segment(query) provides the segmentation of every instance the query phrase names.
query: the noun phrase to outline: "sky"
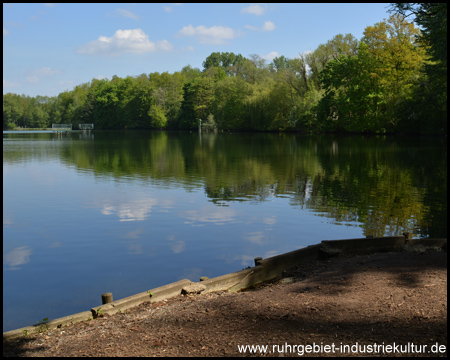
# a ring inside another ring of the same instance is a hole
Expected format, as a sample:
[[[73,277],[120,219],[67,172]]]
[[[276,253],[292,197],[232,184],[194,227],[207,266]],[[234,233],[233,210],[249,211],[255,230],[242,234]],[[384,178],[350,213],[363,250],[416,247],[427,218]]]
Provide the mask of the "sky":
[[[96,79],[132,76],[157,72],[173,73],[188,65],[203,70],[203,62],[212,52],[231,52],[248,57],[255,53],[270,63],[273,58],[282,55],[288,58],[294,58],[308,51],[312,51],[337,35],[349,33],[360,40],[366,27],[389,18],[388,3],[341,4],[337,3],[298,3],[251,4],[247,3],[208,4],[202,3],[129,3],[121,4],[117,3],[103,4],[13,3],[3,5],[3,95],[9,92],[31,96],[55,96],[76,86]]]

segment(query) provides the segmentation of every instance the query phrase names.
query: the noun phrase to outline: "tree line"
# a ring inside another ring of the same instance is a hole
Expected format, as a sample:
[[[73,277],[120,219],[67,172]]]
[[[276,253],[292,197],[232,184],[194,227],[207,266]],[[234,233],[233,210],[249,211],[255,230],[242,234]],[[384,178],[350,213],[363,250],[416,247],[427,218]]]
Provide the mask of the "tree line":
[[[196,129],[200,121],[226,131],[272,131],[385,133],[406,132],[447,134],[446,4],[411,4],[402,3],[391,5],[392,16],[367,28],[359,41],[352,34],[338,35],[313,51],[304,53],[293,59],[280,56],[269,62],[255,54],[245,57],[240,54],[215,52],[208,56],[203,63],[203,70],[187,66],[173,74],[156,72],[133,77],[92,80],[54,97],[40,96],[32,97],[10,93],[3,95],[3,129],[22,127],[42,128],[51,127],[51,123],[94,123],[96,129],[171,129],[183,130]],[[422,30],[406,20],[412,14]]]

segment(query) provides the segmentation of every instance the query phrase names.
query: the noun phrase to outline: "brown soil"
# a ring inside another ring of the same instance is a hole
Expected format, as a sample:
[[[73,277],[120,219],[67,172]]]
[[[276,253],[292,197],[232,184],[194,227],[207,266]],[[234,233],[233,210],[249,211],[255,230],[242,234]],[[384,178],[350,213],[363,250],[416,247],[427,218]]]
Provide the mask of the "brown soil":
[[[299,356],[304,349],[304,356],[446,356],[448,352],[428,353],[438,346],[447,348],[447,252],[428,251],[424,253],[401,252],[337,258],[300,266],[285,273],[283,278],[264,284],[253,290],[239,293],[216,293],[177,297],[158,303],[146,303],[121,313],[38,334],[30,335],[4,344],[3,356],[240,356],[238,345],[269,345],[268,352],[251,354],[247,351],[246,355]],[[349,350],[340,352],[339,345],[372,345],[385,345],[384,353],[353,353]],[[409,343],[410,347],[408,353],[392,352],[388,346],[404,346]],[[308,344],[326,352],[307,353],[308,348],[299,346]],[[286,343],[292,346],[286,353],[278,353]],[[425,353],[418,353],[419,347],[426,345]],[[334,353],[330,352],[333,343],[336,347]]]

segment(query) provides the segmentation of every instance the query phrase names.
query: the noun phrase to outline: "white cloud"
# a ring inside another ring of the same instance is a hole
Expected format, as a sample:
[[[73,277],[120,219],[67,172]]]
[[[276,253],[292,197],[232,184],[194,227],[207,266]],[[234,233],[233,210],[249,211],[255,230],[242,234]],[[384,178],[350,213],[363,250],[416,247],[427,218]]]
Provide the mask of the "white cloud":
[[[2,24],[4,25],[3,26],[11,27],[9,26],[23,28],[23,25],[21,23],[13,22],[6,22]],[[10,31],[5,27],[3,27],[3,36],[7,36],[10,35]]]
[[[294,58],[300,58],[300,56],[305,56],[314,52],[311,50],[307,50],[299,54],[299,56],[295,56]]]
[[[280,56],[278,52],[270,52],[269,54],[262,56],[263,59],[267,59],[266,60],[271,62],[273,59]]]
[[[294,60],[295,58],[300,59],[301,59],[305,57],[309,54],[313,53],[313,51],[311,50],[307,50],[303,52],[296,56],[294,56]],[[311,71],[310,65],[306,64],[306,70],[307,72]]]
[[[84,54],[96,54],[108,56],[117,56],[126,53],[134,53],[138,54],[161,50],[166,51],[172,49],[172,45],[166,40],[159,41],[155,44],[154,42],[150,41],[148,35],[144,33],[141,29],[122,30],[118,29],[112,37],[101,36],[96,40],[84,45],[78,48],[78,52]]]
[[[4,90],[6,88],[15,88],[20,87],[20,83],[7,80],[3,79],[3,86]]]
[[[123,9],[116,9],[115,12],[115,14],[129,18],[136,20],[139,20],[139,16],[130,11]]]
[[[59,70],[54,70],[48,67],[44,67],[38,70],[37,71],[38,74],[48,76],[56,74],[58,74],[63,73]]]
[[[164,51],[168,51],[173,49],[173,45],[171,44],[166,40],[160,40],[162,41],[157,41],[157,48],[158,48]]]
[[[78,85],[75,81],[71,80],[66,80],[64,81],[59,81],[58,84],[61,87],[65,89],[69,89],[73,88],[77,85]]]
[[[239,32],[225,26],[213,26],[209,28],[202,25],[195,27],[189,25],[184,27],[177,33],[181,36],[185,36],[194,37],[201,43],[206,44],[222,44],[226,42],[226,40],[230,40],[240,36]]]
[[[253,4],[241,10],[242,13],[246,13],[253,14],[259,16],[263,14],[267,9],[267,5],[263,6],[258,4]]]
[[[27,72],[28,76],[26,77],[26,81],[29,83],[39,83],[42,78],[51,76],[56,74],[60,74],[63,72],[60,70],[56,70],[49,67],[44,67],[40,69],[29,69]]]
[[[276,27],[274,23],[268,20],[267,22],[266,20],[261,28],[255,26],[247,25],[245,27],[253,31],[273,31]]]
[[[262,31],[273,31],[275,28],[275,24],[273,22],[269,21],[265,21],[263,27],[262,26]]]
[[[173,9],[173,7],[169,6],[164,6],[164,11],[169,12],[171,12]],[[172,5],[176,6],[180,6],[183,4],[181,3],[174,3]]]
[[[30,76],[26,77],[26,81],[29,83],[37,83],[39,82],[39,78],[37,76],[33,75],[34,76]]]

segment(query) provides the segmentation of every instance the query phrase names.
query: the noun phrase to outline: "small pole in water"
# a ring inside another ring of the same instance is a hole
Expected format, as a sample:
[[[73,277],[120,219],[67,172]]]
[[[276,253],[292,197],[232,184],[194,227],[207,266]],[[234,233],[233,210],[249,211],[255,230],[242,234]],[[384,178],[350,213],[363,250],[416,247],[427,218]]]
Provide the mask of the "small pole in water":
[[[199,119],[199,133],[201,133],[201,119]]]
[[[113,294],[109,292],[102,294],[102,304],[112,303],[113,301]]]

